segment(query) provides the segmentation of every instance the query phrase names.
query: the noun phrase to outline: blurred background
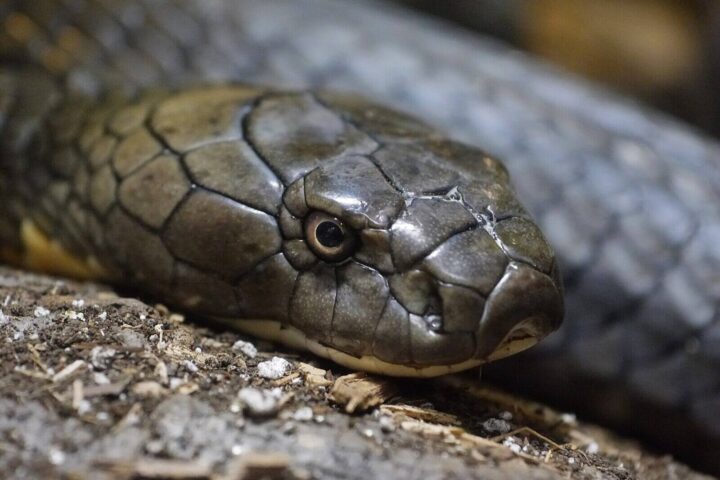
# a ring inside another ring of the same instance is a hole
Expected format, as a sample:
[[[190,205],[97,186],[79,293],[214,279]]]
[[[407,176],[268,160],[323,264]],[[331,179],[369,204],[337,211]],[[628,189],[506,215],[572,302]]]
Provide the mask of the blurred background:
[[[401,0],[395,1],[441,17],[497,38],[537,55],[572,72],[626,93],[684,120],[715,136],[720,136],[720,0]]]

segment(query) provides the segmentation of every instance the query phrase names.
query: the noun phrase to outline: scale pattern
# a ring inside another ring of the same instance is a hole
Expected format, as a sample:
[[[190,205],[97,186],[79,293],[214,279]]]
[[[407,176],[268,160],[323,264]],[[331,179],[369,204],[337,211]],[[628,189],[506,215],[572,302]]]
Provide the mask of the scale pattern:
[[[676,449],[688,445],[687,438],[703,438],[706,446],[720,444],[720,313],[720,146],[677,122],[565,77],[499,45],[380,4],[363,2],[183,0],[127,3],[108,0],[65,0],[42,2],[5,2],[0,8],[0,16],[6,23],[11,12],[20,11],[37,29],[30,43],[17,38],[5,26],[0,34],[0,50],[7,62],[35,65],[63,79],[41,84],[51,98],[53,89],[72,89],[99,95],[110,84],[130,90],[159,84],[182,85],[197,81],[234,79],[294,88],[307,86],[355,91],[416,114],[460,139],[479,146],[504,159],[521,197],[553,243],[566,278],[566,326],[541,346],[494,369],[497,376],[544,395],[579,404]],[[9,112],[14,87],[44,80],[11,78],[1,75],[0,111]],[[30,123],[46,108],[46,101],[39,99],[20,108]],[[714,448],[694,449],[684,454],[700,456]],[[718,467],[717,459],[696,459]],[[590,378],[592,389],[580,388]]]
[[[60,95],[51,89],[43,101],[45,119],[30,133],[19,108],[8,122],[4,160],[9,182],[5,196],[15,202],[10,212],[15,219],[31,219],[40,230],[79,258],[94,258],[114,281],[135,284],[173,304],[203,315],[232,318],[272,320],[295,327],[310,339],[356,357],[369,356],[404,366],[448,365],[489,357],[510,333],[541,337],[558,327],[563,312],[554,253],[512,193],[507,172],[499,162],[472,148],[440,137],[428,127],[405,116],[345,95],[284,92],[221,84],[170,91],[155,90],[129,98],[114,90],[99,98]],[[318,260],[303,230],[307,214],[320,211],[338,217],[356,231],[362,245],[349,261],[338,264]],[[38,98],[37,84],[21,82],[13,96],[16,107]],[[389,125],[377,139],[366,130],[379,123]],[[521,287],[533,288],[534,294],[516,294]],[[44,78],[34,71],[28,78]]]

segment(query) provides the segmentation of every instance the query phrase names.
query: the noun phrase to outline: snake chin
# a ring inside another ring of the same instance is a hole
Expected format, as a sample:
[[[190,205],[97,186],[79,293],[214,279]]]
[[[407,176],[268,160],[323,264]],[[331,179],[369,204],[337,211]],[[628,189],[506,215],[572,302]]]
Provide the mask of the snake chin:
[[[473,368],[493,360],[497,360],[529,348],[537,343],[537,338],[532,335],[532,328],[530,324],[525,325],[521,324],[513,330],[493,353],[486,359],[471,359],[448,365],[435,365],[418,367],[390,363],[379,359],[375,356],[367,355],[356,357],[319,343],[309,338],[297,328],[284,325],[278,321],[255,319],[241,319],[215,318],[219,322],[255,337],[276,342],[293,349],[307,351],[350,369],[364,371],[370,373],[396,377],[411,377],[430,378],[455,373]]]
[[[505,338],[487,359],[488,362],[498,360],[515,354],[523,351],[537,344],[541,336],[538,335],[538,327],[534,319],[529,319],[522,322],[512,329]]]

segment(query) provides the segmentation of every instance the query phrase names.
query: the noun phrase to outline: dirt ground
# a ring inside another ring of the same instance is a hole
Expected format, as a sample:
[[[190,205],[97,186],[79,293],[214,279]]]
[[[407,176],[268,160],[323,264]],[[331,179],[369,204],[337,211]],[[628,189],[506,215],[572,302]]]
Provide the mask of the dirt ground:
[[[612,479],[707,478],[670,459],[645,452],[640,446],[538,404],[504,394],[478,381],[476,373],[431,380],[404,381],[367,377],[304,354],[288,351],[170,311],[161,305],[152,306],[101,285],[76,283],[0,267],[0,470],[6,478],[114,479],[119,478],[223,479],[284,478],[288,479],[463,478],[504,479]]]

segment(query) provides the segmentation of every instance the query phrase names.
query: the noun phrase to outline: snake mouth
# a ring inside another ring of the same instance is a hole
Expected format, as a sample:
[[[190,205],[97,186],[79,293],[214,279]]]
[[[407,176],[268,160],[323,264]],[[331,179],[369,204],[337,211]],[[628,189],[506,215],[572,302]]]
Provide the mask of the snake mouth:
[[[512,329],[505,338],[487,358],[487,362],[498,360],[523,351],[537,344],[542,336],[539,326],[535,319],[531,318],[522,322]]]
[[[398,317],[397,330],[388,329],[389,341],[397,350],[405,335],[409,337],[412,356],[409,361],[401,357],[385,356],[385,350],[367,349],[353,353],[340,345],[309,334],[298,327],[275,320],[221,318],[217,319],[253,336],[273,341],[294,349],[309,351],[350,369],[397,377],[433,377],[463,371],[517,353],[530,347],[558,327],[562,316],[562,296],[557,285],[549,276],[527,265],[513,262],[509,266],[489,297],[475,331],[449,333],[434,329],[421,316],[404,314]],[[396,311],[405,312],[395,301]],[[463,308],[470,315],[471,309]],[[403,325],[409,329],[403,333]]]
[[[256,337],[279,343],[292,349],[307,351],[331,361],[349,369],[364,371],[370,373],[395,377],[422,378],[430,378],[455,373],[473,368],[484,364],[488,360],[478,359],[470,359],[451,364],[443,365],[414,366],[387,362],[373,355],[354,356],[325,345],[311,339],[299,329],[272,320],[250,319],[244,319],[238,320],[215,317],[217,321],[228,325],[235,329]]]
[[[531,347],[538,342],[537,325],[534,319],[529,319],[512,330],[491,355],[484,359],[475,358],[444,365],[415,366],[388,362],[373,355],[354,356],[320,343],[311,339],[299,329],[271,320],[249,319],[236,320],[225,318],[216,318],[219,322],[227,324],[252,336],[276,342],[293,349],[307,351],[350,369],[394,377],[421,378],[428,378],[451,374],[474,368],[519,352]]]

